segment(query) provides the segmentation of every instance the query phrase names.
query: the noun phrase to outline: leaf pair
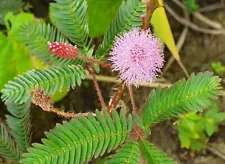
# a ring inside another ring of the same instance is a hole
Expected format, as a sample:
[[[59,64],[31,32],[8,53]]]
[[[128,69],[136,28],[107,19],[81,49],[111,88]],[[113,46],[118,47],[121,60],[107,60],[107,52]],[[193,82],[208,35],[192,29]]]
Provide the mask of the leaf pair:
[[[111,117],[107,111],[102,112],[96,111],[96,118],[89,113],[88,117],[81,116],[68,122],[66,122],[62,125],[57,125],[55,129],[45,134],[48,139],[42,139],[43,144],[33,144],[34,148],[29,148],[28,151],[30,153],[22,154],[25,158],[20,161],[27,164],[32,163],[55,163],[60,164],[69,163],[73,163],[77,164],[89,162],[92,158],[95,158],[113,150],[126,141],[128,137],[132,127],[132,122],[131,115],[126,116],[125,110],[121,110],[120,115],[114,110]]]

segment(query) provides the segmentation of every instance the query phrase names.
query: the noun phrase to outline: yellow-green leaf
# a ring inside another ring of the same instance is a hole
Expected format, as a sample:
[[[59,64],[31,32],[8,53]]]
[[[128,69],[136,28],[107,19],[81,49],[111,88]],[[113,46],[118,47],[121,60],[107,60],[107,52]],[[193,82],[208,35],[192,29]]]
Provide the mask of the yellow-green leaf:
[[[34,21],[34,15],[30,13],[22,13],[15,15],[11,12],[7,13],[7,14],[4,19],[5,20],[5,24],[8,32],[7,31],[7,36],[15,41],[20,42],[20,38],[19,33],[21,29],[21,27],[22,25],[32,21],[33,19]]]
[[[163,42],[168,48],[176,60],[180,61],[180,58],[178,50],[177,50],[173,35],[171,30],[167,16],[165,10],[163,6],[163,4],[162,0],[158,0],[159,6],[154,12],[151,19],[151,24],[152,24],[154,28],[154,32],[156,36],[156,37],[160,38],[161,42]]]
[[[11,39],[7,38],[7,37],[4,33],[0,32],[0,89],[2,89],[5,83],[7,83],[8,80],[11,80],[16,76],[29,69],[32,69],[32,64],[30,60],[30,57],[28,49],[23,45]]]

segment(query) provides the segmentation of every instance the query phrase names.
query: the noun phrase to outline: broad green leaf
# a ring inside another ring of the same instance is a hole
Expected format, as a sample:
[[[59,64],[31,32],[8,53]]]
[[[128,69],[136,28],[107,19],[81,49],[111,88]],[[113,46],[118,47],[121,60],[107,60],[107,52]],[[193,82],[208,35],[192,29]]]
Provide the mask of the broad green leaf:
[[[34,18],[33,14],[29,13],[22,13],[15,16],[12,12],[10,12],[5,16],[4,21],[5,19],[5,24],[7,28],[8,33],[8,37],[9,37],[16,41],[20,42],[20,38],[19,33],[22,25],[27,23],[33,20]]]
[[[216,114],[213,116],[214,121],[217,123],[219,123],[225,120],[225,112],[220,112]]]
[[[202,119],[201,118],[196,112],[191,112],[186,115],[184,116],[186,117],[190,120],[194,121],[198,121]]]
[[[192,150],[195,151],[200,151],[204,149],[205,148],[208,141],[208,139],[204,136],[206,135],[202,136],[203,137],[198,140],[192,140],[191,147]]]
[[[88,21],[90,33],[91,38],[92,37],[98,37],[104,34],[108,28],[110,23],[114,18],[119,7],[122,1],[123,0],[87,0],[88,4]]]
[[[65,88],[61,90],[59,90],[54,94],[52,98],[53,102],[56,102],[60,100],[66,96],[68,92],[69,91]]]
[[[207,119],[205,122],[205,130],[208,136],[214,135],[213,134],[214,132],[218,130],[218,128],[216,124],[215,124],[213,119]]]
[[[207,129],[203,126],[209,126],[205,124],[207,123],[206,122],[202,116],[195,113],[196,112],[192,112],[187,114],[182,118],[180,119],[177,125],[179,139],[180,141],[181,147],[184,148],[190,149],[196,151],[202,150],[205,146],[208,140],[207,136],[205,134],[205,129]],[[211,130],[210,128],[209,131]]]
[[[4,85],[8,80],[12,80],[15,76],[29,69],[33,69],[32,64],[29,56],[29,52],[27,48],[23,45],[17,42],[12,39],[7,38],[1,31],[0,33],[0,89],[2,89]]]
[[[0,89],[2,89],[4,85],[8,80],[12,80],[15,76],[29,69],[33,68],[28,49],[22,44],[20,42],[19,35],[19,31],[22,25],[22,24],[27,23],[35,18],[33,16],[32,14],[24,13],[19,14],[15,16],[14,16],[12,12],[11,12],[6,15],[5,19],[5,23],[7,28],[8,33],[8,37],[0,31]]]
[[[192,13],[198,10],[199,6],[196,2],[196,0],[183,0],[183,2],[188,12]]]
[[[181,147],[184,148],[190,148],[191,141],[190,136],[189,138],[186,134],[185,136],[185,133],[179,132],[178,136],[181,143]]]
[[[214,72],[220,75],[224,73],[225,71],[225,66],[220,62],[213,62],[212,61],[211,66]]]
[[[160,38],[161,42],[163,42],[168,48],[176,60],[180,61],[180,58],[178,50],[177,50],[173,35],[171,30],[167,16],[165,10],[163,6],[163,4],[162,0],[158,0],[160,7],[156,8],[154,12],[151,19],[151,24],[152,24],[154,28],[154,32],[156,36],[156,37]]]
[[[195,122],[191,120],[187,119],[183,119],[183,122],[182,122],[185,127],[191,131],[194,131],[195,129]]]
[[[4,24],[5,23],[4,20],[5,15],[10,11],[14,13],[19,13],[19,11],[23,5],[25,3],[21,0],[0,0],[0,24]]]

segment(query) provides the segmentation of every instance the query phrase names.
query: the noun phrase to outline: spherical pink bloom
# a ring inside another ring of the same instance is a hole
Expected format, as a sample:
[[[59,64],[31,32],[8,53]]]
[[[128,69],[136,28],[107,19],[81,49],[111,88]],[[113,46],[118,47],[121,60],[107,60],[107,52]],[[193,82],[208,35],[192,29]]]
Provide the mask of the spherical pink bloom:
[[[48,42],[49,50],[49,51],[57,56],[62,57],[60,58],[71,59],[75,59],[77,57],[78,53],[78,49],[77,47],[67,43],[59,42]]]
[[[150,30],[145,31],[141,30],[141,32],[138,28],[134,28],[134,29],[117,37],[116,37],[114,45],[110,54],[111,56],[109,60],[112,62],[112,67],[114,71],[119,71],[119,75],[120,79],[124,80],[128,85],[133,84],[137,87],[139,83],[148,82],[153,82],[160,72],[164,62],[163,48],[159,40],[154,35],[150,34]]]

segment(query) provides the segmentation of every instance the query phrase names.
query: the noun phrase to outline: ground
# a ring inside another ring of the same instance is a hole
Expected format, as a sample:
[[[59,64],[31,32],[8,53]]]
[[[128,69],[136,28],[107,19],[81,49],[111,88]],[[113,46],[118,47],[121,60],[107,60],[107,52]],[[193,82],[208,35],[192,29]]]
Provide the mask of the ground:
[[[188,34],[184,45],[180,53],[183,62],[185,66],[189,73],[193,72],[197,73],[203,71],[212,71],[210,64],[214,61],[219,61],[224,64],[225,62],[225,47],[224,36],[209,35],[203,34],[190,30]],[[170,121],[166,121],[153,128],[153,130],[151,138],[152,142],[159,146],[163,150],[168,153],[172,157],[181,164],[225,164],[225,161],[220,158],[216,156],[211,152],[207,150],[201,153],[195,154],[187,150],[181,149],[178,141],[177,132],[173,125]],[[217,150],[224,154],[225,154],[225,132],[224,134],[225,126],[221,125],[218,133],[214,134],[209,143]],[[175,62],[165,74],[166,79],[172,82],[176,81],[185,75],[177,64]],[[208,17],[219,22],[225,26],[225,14],[224,9],[204,14]],[[180,32],[176,32],[181,28],[182,29],[181,25],[178,25],[176,21],[171,17],[169,17],[176,37],[179,38]],[[224,98],[221,98],[221,101],[224,105]],[[222,84],[224,87],[224,79]]]

